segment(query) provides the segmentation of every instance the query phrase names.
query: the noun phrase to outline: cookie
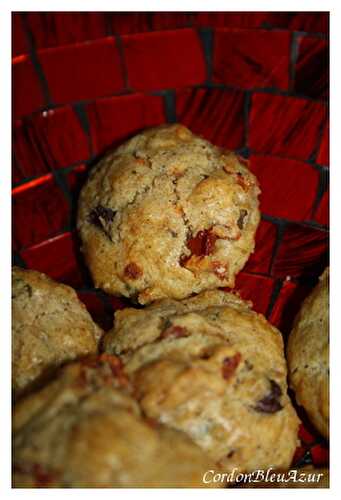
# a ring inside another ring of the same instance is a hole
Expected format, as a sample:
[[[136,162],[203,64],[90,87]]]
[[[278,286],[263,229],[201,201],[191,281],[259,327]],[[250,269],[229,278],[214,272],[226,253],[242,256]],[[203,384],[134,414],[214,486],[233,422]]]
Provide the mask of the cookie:
[[[22,400],[15,409],[13,418],[14,446],[14,487],[215,487],[220,485],[205,485],[202,480],[203,474],[212,467],[212,463],[201,450],[186,435],[144,419],[137,403],[132,396],[132,388],[118,358],[105,355],[92,356],[64,367],[57,378],[40,391]]]
[[[16,398],[34,387],[47,377],[51,371],[64,362],[85,355],[96,352],[97,348],[97,343],[102,331],[93,321],[86,308],[79,300],[74,290],[68,286],[56,282],[39,272],[14,267],[12,271],[12,380],[13,388]]]
[[[286,370],[282,337],[279,331],[268,323],[263,316],[254,312],[249,304],[235,295],[221,291],[208,291],[183,301],[164,299],[140,310],[129,308],[116,312],[114,329],[106,334],[103,341],[104,349],[109,353],[119,354],[123,359],[127,373],[133,377],[140,405],[147,416],[175,429],[183,431],[202,448],[227,472],[236,468],[240,471],[250,471],[271,466],[275,468],[287,468],[290,464],[297,444],[298,418],[287,395]]]
[[[297,402],[305,409],[310,419],[316,428],[325,438],[329,438],[329,269],[326,269],[312,293],[306,298],[296,318],[293,329],[289,337],[287,351],[290,385],[294,391]]]
[[[258,203],[259,188],[255,176],[248,170],[247,161],[230,152],[216,147],[192,133],[184,126],[176,124],[149,129],[132,138],[113,152],[108,153],[93,170],[80,195],[78,217],[78,224],[84,256],[93,278],[95,286],[111,294],[134,298],[143,305],[167,297],[181,299],[204,290],[225,286],[233,287],[236,275],[243,267],[254,249],[255,234],[260,218]]]

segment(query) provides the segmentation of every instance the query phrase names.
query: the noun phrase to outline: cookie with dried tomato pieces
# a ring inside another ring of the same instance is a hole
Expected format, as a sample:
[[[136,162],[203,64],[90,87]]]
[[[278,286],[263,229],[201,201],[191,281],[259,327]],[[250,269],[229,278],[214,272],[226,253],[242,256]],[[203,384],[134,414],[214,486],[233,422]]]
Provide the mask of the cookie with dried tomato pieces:
[[[295,320],[294,326],[289,338],[287,352],[289,371],[289,384],[295,392],[296,400],[306,411],[310,419],[316,428],[325,438],[329,438],[329,269],[327,268],[321,276],[317,285],[312,292],[305,300]]]
[[[136,386],[136,395],[145,414],[172,428],[184,431],[216,461],[220,464],[224,471],[232,471],[235,466],[241,471],[250,471],[260,468],[284,468],[289,467],[298,442],[297,435],[299,421],[287,393],[287,372],[283,349],[283,341],[280,332],[268,323],[264,316],[253,311],[249,303],[232,294],[221,291],[207,291],[183,301],[167,299],[161,300],[143,309],[126,308],[115,313],[115,327],[104,336],[103,344],[106,351],[120,355]]]
[[[12,271],[12,381],[14,393],[17,397],[37,386],[41,382],[57,367],[65,362],[97,351],[97,343],[103,331],[93,321],[85,306],[78,298],[74,290],[70,287],[56,282],[45,275],[36,271],[22,269],[15,266]]]
[[[142,305],[166,297],[181,299],[204,290],[225,286],[233,287],[236,275],[243,267],[254,249],[255,234],[260,218],[258,196],[260,192],[256,178],[248,169],[247,161],[230,152],[216,147],[178,123],[149,129],[137,135],[114,151],[107,153],[92,171],[80,195],[78,215],[78,227],[82,241],[82,250],[96,286],[112,294],[136,298]]]
[[[69,487],[73,488],[96,487],[217,487],[223,485],[205,485],[202,481],[203,473],[215,467],[199,447],[180,431],[169,429],[143,417],[133,394],[133,388],[123,370],[120,360],[114,356],[104,355],[92,356],[64,367],[55,379],[39,391],[21,400],[15,407],[13,419],[13,483],[14,487]]]

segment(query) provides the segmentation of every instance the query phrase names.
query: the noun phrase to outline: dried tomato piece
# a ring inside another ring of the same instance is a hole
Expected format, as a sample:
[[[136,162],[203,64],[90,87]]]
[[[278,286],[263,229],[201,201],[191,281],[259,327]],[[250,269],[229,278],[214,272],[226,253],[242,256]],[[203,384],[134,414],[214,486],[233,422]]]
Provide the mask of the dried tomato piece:
[[[191,251],[192,255],[202,256],[209,255],[213,252],[216,240],[219,238],[214,234],[211,229],[209,230],[205,230],[199,231],[195,237],[190,238],[187,242],[187,246]]]
[[[195,255],[199,257],[211,255],[214,251],[215,247],[215,243],[218,237],[211,229],[207,230],[206,229],[198,232],[194,237],[190,236],[188,239],[186,244],[191,253],[189,256],[183,254],[180,258],[180,265],[184,266],[191,256]]]
[[[167,328],[161,333],[160,338],[160,339],[173,338],[179,338],[188,336],[188,331],[186,328],[179,326],[176,325],[172,325]]]
[[[100,355],[92,355],[85,357],[81,360],[81,365],[85,368],[90,368],[97,369],[101,367],[105,363],[109,365],[112,375],[112,376],[116,378],[121,385],[128,385],[128,378],[124,372],[123,367],[122,361],[116,356],[104,353]],[[78,382],[81,387],[88,384],[88,379],[86,370],[81,370]],[[99,372],[100,376],[108,383],[112,383],[112,378],[108,377],[103,373]]]
[[[280,411],[283,407],[279,400],[282,394],[282,390],[280,386],[274,380],[270,379],[270,390],[268,394],[263,398],[258,401],[254,407],[255,410],[259,412],[272,414]]]
[[[234,356],[224,358],[223,362],[222,371],[223,378],[227,380],[228,379],[233,375],[241,360],[241,355],[238,351]]]
[[[143,273],[142,269],[136,264],[133,262],[132,262],[125,267],[124,272],[125,276],[131,279],[137,279],[141,277],[142,277]]]

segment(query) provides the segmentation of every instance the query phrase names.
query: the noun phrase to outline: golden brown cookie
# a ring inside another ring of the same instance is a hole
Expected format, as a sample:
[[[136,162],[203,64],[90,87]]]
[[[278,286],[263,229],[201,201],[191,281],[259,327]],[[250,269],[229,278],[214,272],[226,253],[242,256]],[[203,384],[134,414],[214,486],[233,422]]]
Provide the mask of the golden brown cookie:
[[[183,433],[163,427],[152,421],[144,419],[137,403],[132,396],[132,389],[118,358],[104,354],[99,357],[94,356],[71,364],[63,368],[56,379],[39,392],[29,396],[18,403],[13,416],[14,469],[13,482],[15,487],[214,487],[222,485],[205,485],[202,481],[203,474],[213,465],[202,451]]]
[[[324,437],[329,438],[329,269],[326,269],[320,278],[319,282],[313,291],[305,300],[295,320],[293,329],[289,337],[287,351],[289,370],[289,382],[295,393],[297,402],[303,406],[314,425]]]
[[[203,290],[226,286],[233,287],[236,275],[243,267],[254,248],[254,237],[260,218],[258,203],[259,188],[255,176],[248,170],[246,161],[231,152],[222,150],[193,134],[185,126],[176,124],[162,126],[144,131],[128,141],[115,151],[107,154],[94,169],[82,190],[79,202],[78,223],[84,255],[96,286],[111,294],[137,298],[142,305],[158,299],[168,297],[181,299]]]
[[[93,321],[84,304],[80,302],[74,290],[68,286],[56,282],[39,272],[14,267],[12,271],[12,379],[14,394],[18,396],[29,390],[39,383],[56,367],[69,360],[92,353],[97,351],[97,343],[102,331]]]
[[[161,300],[142,310],[126,309],[116,312],[114,329],[104,336],[104,350],[121,355],[127,371],[133,378],[140,404],[145,414],[172,428],[184,431],[216,461],[225,472],[236,468],[247,471],[272,466],[276,468],[286,468],[290,465],[297,443],[298,418],[287,395],[286,370],[282,337],[279,331],[270,325],[263,316],[254,312],[247,303],[236,296],[222,291],[208,291],[183,301]]]

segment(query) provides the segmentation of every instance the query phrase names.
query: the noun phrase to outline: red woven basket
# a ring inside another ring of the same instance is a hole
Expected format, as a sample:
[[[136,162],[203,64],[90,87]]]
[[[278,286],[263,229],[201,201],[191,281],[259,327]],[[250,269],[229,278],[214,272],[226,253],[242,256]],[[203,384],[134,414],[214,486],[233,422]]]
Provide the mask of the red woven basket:
[[[251,170],[258,176],[262,191],[261,200],[262,219],[257,234],[255,252],[238,276],[236,287],[243,298],[252,300],[255,310],[262,313],[286,335],[303,298],[307,295],[328,262],[329,192],[329,135],[328,112],[329,68],[329,17],[327,12],[139,13],[26,13],[13,13],[13,263],[38,270],[74,287],[96,321],[107,329],[112,325],[113,310],[124,307],[128,303],[94,289],[79,252],[75,221],[78,192],[96,158],[144,128],[166,122],[181,122],[216,145],[231,149],[249,158]],[[296,452],[295,463],[325,464],[328,460],[327,444],[306,423],[300,430],[302,445]]]

